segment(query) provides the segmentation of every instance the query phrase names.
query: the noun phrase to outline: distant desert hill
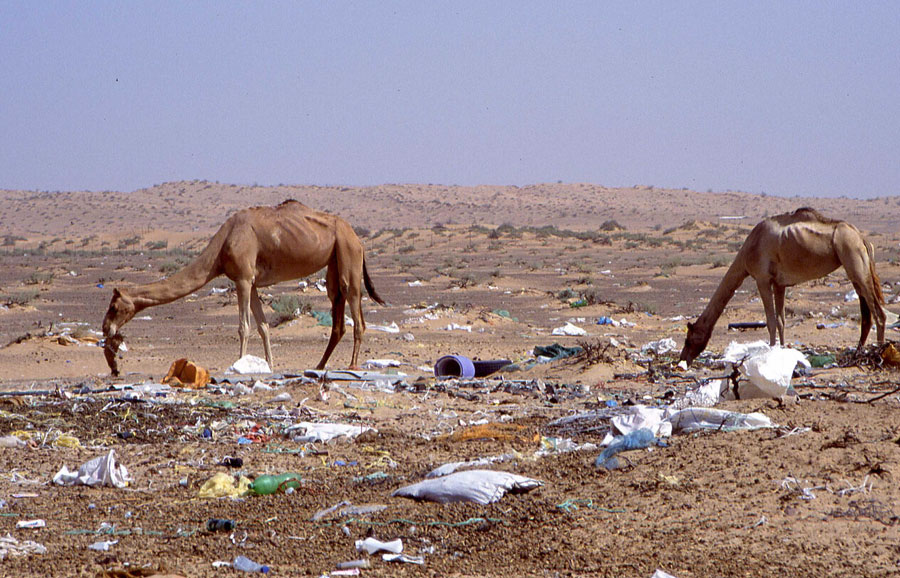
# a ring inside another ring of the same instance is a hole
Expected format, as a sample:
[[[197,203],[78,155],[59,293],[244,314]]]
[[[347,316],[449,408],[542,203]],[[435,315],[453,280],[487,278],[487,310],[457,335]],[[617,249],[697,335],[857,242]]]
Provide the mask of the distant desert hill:
[[[879,233],[894,232],[900,223],[900,197],[859,200],[844,198],[785,198],[738,192],[708,193],[641,186],[629,188],[609,188],[592,184],[538,184],[524,187],[506,186],[383,185],[366,187],[308,186],[242,186],[203,181],[165,183],[132,192],[44,192],[0,190],[0,222],[3,226],[3,235],[31,239],[38,237],[83,238],[94,235],[119,237],[137,232],[166,231],[201,236],[217,228],[229,214],[247,206],[276,204],[292,197],[314,208],[341,215],[358,227],[369,229],[430,227],[438,224],[542,226],[548,225],[577,230],[594,230],[613,221],[628,229],[653,229],[677,227],[692,222],[717,223],[728,217],[744,217],[740,222],[752,225],[765,216],[790,211],[802,206],[812,206],[830,216],[851,221],[865,231]]]

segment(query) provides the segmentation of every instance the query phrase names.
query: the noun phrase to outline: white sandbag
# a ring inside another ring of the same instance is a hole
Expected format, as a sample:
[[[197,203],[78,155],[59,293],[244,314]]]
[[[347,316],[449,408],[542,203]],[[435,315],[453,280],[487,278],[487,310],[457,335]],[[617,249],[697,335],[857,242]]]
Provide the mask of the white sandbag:
[[[460,502],[474,502],[486,505],[500,500],[507,492],[518,493],[528,492],[542,485],[541,481],[506,472],[487,470],[468,470],[437,478],[425,480],[396,490],[391,495],[441,503]]]
[[[755,355],[746,360],[740,367],[742,373],[758,388],[767,395],[773,397],[784,395],[790,385],[793,372],[798,362],[808,368],[810,364],[803,352],[790,348],[774,347],[767,352]]]
[[[705,429],[728,431],[757,429],[774,427],[770,419],[763,414],[758,412],[747,414],[712,408],[705,408],[694,407],[680,410],[671,415],[668,420],[672,425],[672,433],[689,433]]]
[[[266,360],[250,355],[245,355],[238,360],[226,370],[225,374],[253,374],[272,373],[270,368]]]

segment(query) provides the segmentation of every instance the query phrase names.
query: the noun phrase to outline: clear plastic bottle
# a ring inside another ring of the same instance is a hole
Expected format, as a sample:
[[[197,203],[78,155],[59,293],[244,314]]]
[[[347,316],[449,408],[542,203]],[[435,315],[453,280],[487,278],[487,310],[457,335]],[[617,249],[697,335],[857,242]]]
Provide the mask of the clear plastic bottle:
[[[247,572],[262,573],[267,574],[270,570],[268,566],[259,564],[242,555],[238,555],[233,562],[233,568]]]

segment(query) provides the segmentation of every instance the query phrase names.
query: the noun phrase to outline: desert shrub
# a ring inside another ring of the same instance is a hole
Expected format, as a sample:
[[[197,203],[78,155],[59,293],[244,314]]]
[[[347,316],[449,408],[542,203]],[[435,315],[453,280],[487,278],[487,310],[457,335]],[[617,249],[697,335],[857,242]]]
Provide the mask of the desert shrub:
[[[159,271],[166,275],[170,274],[180,269],[180,266],[176,262],[170,261],[162,263],[159,267]]]
[[[566,288],[556,293],[556,298],[562,301],[567,301],[574,298],[579,298],[581,297],[579,293],[575,291],[570,288]]]
[[[4,303],[7,307],[22,306],[28,305],[38,297],[39,292],[35,290],[36,291],[30,291],[4,295],[0,296],[0,302]]]
[[[401,254],[408,254],[414,252],[416,248],[414,244],[410,244],[399,248],[398,251]]]
[[[118,246],[119,249],[125,249],[136,246],[141,242],[142,238],[139,234],[131,237],[126,238],[119,241]]]
[[[487,237],[488,239],[493,240],[497,240],[501,238],[501,234],[499,230],[500,229],[493,229],[488,232]]]
[[[582,292],[582,297],[585,301],[587,305],[611,304],[612,302],[606,298],[603,290],[595,287],[591,287]]]
[[[34,272],[23,282],[27,285],[49,285],[53,280],[55,276],[53,272]]]
[[[600,363],[611,363],[616,360],[609,352],[612,345],[608,340],[604,342],[600,340],[582,340],[577,342],[578,346],[581,347],[581,352],[576,356],[576,360],[587,366],[594,365]],[[615,347],[611,350],[615,353]]]
[[[613,220],[608,220],[600,225],[599,230],[601,231],[608,232],[624,230],[624,228],[617,221]]]
[[[302,302],[300,298],[292,294],[283,294],[273,299],[270,305],[275,314],[272,320],[272,325],[276,326],[280,324],[294,319],[311,312],[312,308],[310,304]]]
[[[353,228],[358,237],[362,239],[367,238],[371,235],[370,229],[360,226],[354,226]]]
[[[725,257],[718,257],[713,260],[710,265],[711,269],[726,267],[729,265],[729,260]]]
[[[145,248],[152,251],[155,250],[163,250],[167,249],[168,244],[168,240],[162,240],[158,241],[150,241],[145,244]]]
[[[476,281],[472,275],[464,274],[452,279],[451,278],[450,287],[457,287],[463,289],[476,285]]]

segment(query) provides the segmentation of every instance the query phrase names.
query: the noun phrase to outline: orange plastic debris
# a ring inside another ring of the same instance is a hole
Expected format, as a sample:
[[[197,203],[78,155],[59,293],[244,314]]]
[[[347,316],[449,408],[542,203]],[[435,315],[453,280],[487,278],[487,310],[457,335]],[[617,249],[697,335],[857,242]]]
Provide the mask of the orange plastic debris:
[[[162,381],[163,384],[167,384],[178,387],[202,388],[209,383],[210,379],[209,372],[204,368],[187,359],[183,358],[175,361],[170,368],[166,376]]]
[[[539,434],[532,434],[528,432],[526,427],[518,424],[488,423],[489,424],[474,425],[457,431],[447,436],[450,441],[467,441],[483,439],[492,439],[500,441],[518,441],[535,442],[540,440]]]

